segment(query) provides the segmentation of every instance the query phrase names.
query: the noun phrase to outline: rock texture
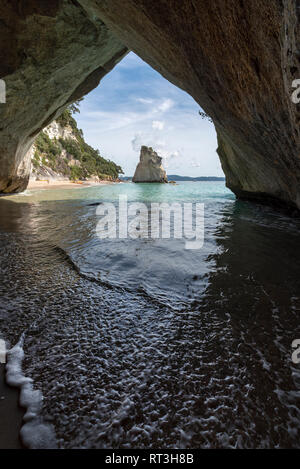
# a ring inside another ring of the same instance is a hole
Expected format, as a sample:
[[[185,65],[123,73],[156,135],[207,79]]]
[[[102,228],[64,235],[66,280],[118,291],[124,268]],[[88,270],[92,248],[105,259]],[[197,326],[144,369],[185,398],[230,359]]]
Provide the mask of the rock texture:
[[[46,153],[44,156],[44,160],[36,155],[37,148],[35,144],[33,144],[25,158],[30,157],[31,165],[30,180],[47,180],[51,179],[56,180],[70,180],[71,178],[70,167],[75,166],[81,167],[80,161],[74,159],[72,155],[67,153],[67,152],[63,147],[60,154],[56,156],[56,165],[57,169],[55,170],[50,166],[48,156]],[[54,121],[46,127],[43,131],[52,141],[56,142],[60,139],[69,139],[76,140],[76,138],[71,127],[69,126],[63,127],[58,121]]]
[[[56,116],[67,102],[82,95],[100,79],[129,48],[135,52],[171,82],[188,92],[213,120],[218,134],[219,152],[228,185],[237,196],[281,203],[300,208],[300,137],[299,129],[300,107],[291,102],[292,81],[300,77],[299,50],[299,0],[179,0],[85,0],[57,2],[5,1],[0,4],[1,36],[7,47],[1,51],[1,76],[7,78],[9,104],[1,109],[0,152],[0,190],[17,190],[24,186],[28,170],[24,156],[34,134]]]
[[[42,130],[48,135],[51,140],[55,140],[53,139],[59,140],[60,138],[65,139],[69,139],[76,140],[76,137],[70,125],[62,126],[58,121],[54,121],[46,127],[46,128]]]
[[[0,40],[2,45],[0,53],[0,78],[5,79],[7,92],[6,104],[0,104],[0,192],[11,192],[20,191],[26,188],[30,172],[30,148],[37,134],[60,114],[68,104],[78,99],[97,86],[101,78],[127,53],[127,49],[105,25],[100,18],[95,17],[81,7],[77,1],[63,0],[42,1],[24,0],[2,0],[0,7]]]
[[[39,134],[30,150],[28,155],[31,160],[31,179],[40,180],[83,180],[96,182],[118,180],[119,174],[123,173],[122,168],[113,162],[102,157],[99,150],[92,147],[85,142],[83,131],[79,129],[70,109],[68,109],[55,121],[54,121]]]
[[[292,81],[300,76],[300,39],[299,22],[300,8],[298,0],[213,0],[161,0],[157,1],[139,0],[103,0],[99,1],[81,1],[82,4],[93,4],[95,12],[122,41],[171,82],[188,92],[213,120],[218,134],[219,152],[228,187],[238,196],[266,201],[272,200],[300,208],[300,107],[291,102]]]
[[[166,183],[168,182],[166,173],[162,166],[162,158],[150,147],[142,146],[140,154],[140,160],[138,164],[132,181],[136,183]]]

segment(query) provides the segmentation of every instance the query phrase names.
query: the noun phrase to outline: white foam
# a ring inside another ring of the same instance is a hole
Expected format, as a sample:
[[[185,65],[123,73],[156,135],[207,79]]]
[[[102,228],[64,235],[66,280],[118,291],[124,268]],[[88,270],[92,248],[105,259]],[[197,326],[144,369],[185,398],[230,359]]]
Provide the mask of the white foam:
[[[26,190],[17,194],[17,196],[31,196],[33,192],[31,191],[33,190],[30,190],[26,189]]]
[[[56,448],[56,440],[54,428],[52,425],[44,423],[40,415],[43,401],[43,396],[40,390],[33,390],[33,383],[32,379],[25,376],[22,371],[22,364],[24,357],[24,352],[23,348],[24,340],[24,333],[17,344],[7,352],[6,380],[9,385],[20,389],[20,405],[27,410],[23,419],[24,424],[21,429],[20,436],[25,446],[31,449],[47,449]]]

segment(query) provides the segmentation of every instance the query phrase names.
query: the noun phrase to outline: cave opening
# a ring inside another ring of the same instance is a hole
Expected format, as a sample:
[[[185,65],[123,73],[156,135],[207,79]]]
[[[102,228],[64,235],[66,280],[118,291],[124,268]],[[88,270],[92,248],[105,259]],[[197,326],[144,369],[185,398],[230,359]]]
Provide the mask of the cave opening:
[[[202,111],[197,103],[186,93],[168,81],[131,51],[113,70],[102,79],[100,85],[88,94],[80,104],[80,112],[74,116],[83,132],[88,143],[99,150],[102,156],[115,162],[122,167],[126,177],[132,177],[138,160],[141,146],[145,145],[154,149],[163,159],[163,165],[169,175],[176,175],[192,177],[224,177],[217,152],[217,140],[215,128],[212,122]]]

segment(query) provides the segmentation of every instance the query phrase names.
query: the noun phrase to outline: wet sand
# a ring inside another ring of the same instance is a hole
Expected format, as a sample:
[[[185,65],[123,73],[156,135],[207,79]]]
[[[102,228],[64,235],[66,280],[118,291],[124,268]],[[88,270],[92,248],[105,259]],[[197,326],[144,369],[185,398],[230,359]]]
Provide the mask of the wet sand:
[[[19,395],[19,390],[9,387],[5,382],[5,365],[0,364],[0,449],[22,449],[23,447],[20,440],[19,435],[20,430],[24,413],[23,409],[18,405]]]
[[[24,411],[19,405],[19,390],[11,387],[6,384],[5,377],[5,365],[0,363],[0,449],[22,449],[23,447],[19,437]],[[32,181],[29,182],[27,189],[61,189],[82,188],[92,186],[112,184],[113,183],[109,181],[94,182],[88,181],[78,182],[50,180],[49,181]]]

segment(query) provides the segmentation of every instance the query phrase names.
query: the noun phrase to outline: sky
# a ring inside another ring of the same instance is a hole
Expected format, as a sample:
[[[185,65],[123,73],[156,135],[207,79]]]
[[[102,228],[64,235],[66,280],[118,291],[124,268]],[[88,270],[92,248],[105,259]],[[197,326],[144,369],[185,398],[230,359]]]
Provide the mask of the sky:
[[[85,97],[80,106],[80,114],[75,115],[79,128],[83,129],[85,140],[92,146],[99,149],[102,156],[115,162],[122,167],[126,176],[133,176],[137,164],[139,160],[140,147],[144,145],[151,146],[163,159],[163,165],[168,174],[174,174],[190,176],[224,176],[216,151],[217,145],[216,133],[213,124],[199,116],[200,107],[188,94],[173,85],[165,79],[137,56],[131,52],[107,75],[103,78],[99,86]]]

